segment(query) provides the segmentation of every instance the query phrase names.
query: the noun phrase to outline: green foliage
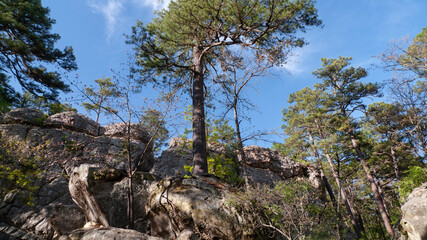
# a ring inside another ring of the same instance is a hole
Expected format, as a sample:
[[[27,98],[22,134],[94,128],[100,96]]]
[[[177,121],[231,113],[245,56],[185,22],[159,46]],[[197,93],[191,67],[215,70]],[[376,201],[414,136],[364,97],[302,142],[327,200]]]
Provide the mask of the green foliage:
[[[313,239],[329,239],[333,238],[333,212],[329,206],[316,201],[317,196],[317,192],[308,182],[295,180],[290,180],[286,182],[277,182],[273,188],[263,185],[251,187],[243,192],[236,192],[230,196],[227,202],[231,206],[235,208],[247,223],[247,228],[262,239],[266,239],[267,237],[276,236],[275,239],[300,239],[304,238]]]
[[[61,103],[56,101],[52,101],[44,97],[38,97],[34,95],[29,92],[25,92],[24,94],[18,94],[17,96],[19,100],[17,100],[16,106],[22,108],[34,108],[38,109],[42,111],[49,116],[58,113],[69,111],[74,111],[76,112],[77,110],[67,103]]]
[[[147,129],[151,136],[152,134],[154,145],[153,143],[154,152],[158,154],[161,150],[161,148],[167,146],[167,141],[170,137],[168,129],[166,127],[166,123],[162,118],[162,114],[160,111],[153,109],[147,109],[144,114],[145,115],[141,116],[141,120],[140,124],[145,127],[146,131]]]
[[[398,63],[404,68],[413,72],[422,78],[427,78],[427,27],[424,27],[422,31],[414,38],[412,42],[408,47],[403,53],[403,54],[398,57]]]
[[[0,114],[10,111],[10,109],[15,101],[16,101],[16,94],[9,84],[9,77],[5,74],[1,72],[0,73]]]
[[[110,100],[119,96],[119,91],[117,88],[116,84],[111,81],[111,78],[107,77],[108,78],[101,78],[94,81],[98,84],[97,89],[89,88],[91,87],[86,87],[84,93],[85,97],[91,102],[83,102],[82,105],[88,112],[92,111],[96,113],[96,117],[95,121],[98,122],[100,114],[103,113],[107,115],[110,115],[117,112],[117,110],[113,109],[111,106]]]
[[[229,183],[237,184],[242,182],[242,180],[239,176],[238,172],[239,168],[238,165],[235,160],[231,158],[227,158],[226,156],[222,154],[223,155],[209,156],[207,160],[209,173],[211,173],[219,177]]]
[[[322,23],[317,18],[317,11],[314,7],[313,1],[306,0],[290,1],[286,0],[278,1],[225,1],[209,0],[205,1],[185,0],[171,1],[168,7],[157,12],[157,15],[152,22],[146,25],[140,22],[133,28],[133,34],[128,37],[128,43],[135,45],[137,52],[137,64],[141,66],[141,73],[149,75],[149,80],[158,83],[165,83],[172,82],[178,85],[187,80],[185,76],[190,73],[187,69],[192,65],[192,52],[196,46],[209,50],[205,54],[204,61],[213,63],[220,49],[232,45],[250,46],[280,62],[285,60],[285,50],[290,47],[301,47],[304,43],[303,39],[294,37],[296,32],[303,31],[310,26],[317,26]],[[153,71],[157,72],[158,76],[151,75]],[[176,83],[173,79],[181,81]]]
[[[18,197],[30,205],[32,204],[33,194],[39,187],[36,182],[42,172],[40,169],[38,164],[42,163],[45,160],[39,156],[41,151],[44,146],[31,147],[27,148],[25,144],[21,142],[8,140],[9,139],[2,137],[0,141],[0,196],[3,197],[7,194],[13,191],[18,194]]]
[[[193,166],[184,165],[184,170],[187,174],[183,177],[186,178],[191,178],[190,174],[191,175],[193,170]]]
[[[8,82],[3,80],[5,75],[14,79],[27,91],[35,95],[42,95],[50,100],[56,99],[58,94],[58,90],[65,91],[70,91],[69,87],[62,81],[58,72],[54,71],[48,71],[46,67],[56,63],[61,68],[67,71],[76,69],[75,58],[71,47],[67,47],[62,51],[53,46],[60,39],[60,35],[49,33],[55,21],[49,17],[49,9],[42,6],[40,0],[7,0],[1,2],[0,7],[0,39],[1,44],[0,51],[0,73],[3,79],[0,83],[2,91],[7,94],[4,100],[14,100],[14,92]]]
[[[224,154],[220,154],[222,155],[209,156],[207,160],[208,164],[208,169],[210,174],[213,174],[218,177],[229,183],[237,185],[244,181],[240,178],[238,173],[239,169],[238,165],[235,160],[231,158],[227,158]],[[189,178],[193,170],[193,166],[184,165],[184,170],[186,173],[185,178]]]
[[[233,127],[228,124],[229,121],[225,119],[208,119],[206,123],[207,139],[208,143],[219,144],[229,149],[235,148],[236,142],[236,133]]]
[[[404,173],[408,174],[400,180],[396,185],[397,185],[400,198],[400,202],[403,203],[405,200],[413,190],[415,188],[421,185],[422,183],[427,182],[427,169],[425,166],[424,168],[419,166],[412,166]]]

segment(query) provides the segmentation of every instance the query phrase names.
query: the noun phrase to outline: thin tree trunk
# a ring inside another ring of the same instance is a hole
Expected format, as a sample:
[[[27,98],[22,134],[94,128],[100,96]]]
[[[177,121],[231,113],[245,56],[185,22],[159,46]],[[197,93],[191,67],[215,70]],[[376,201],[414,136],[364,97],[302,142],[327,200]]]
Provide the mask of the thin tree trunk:
[[[321,173],[321,178],[325,185],[325,187],[327,190],[331,200],[334,204],[335,205],[337,204],[336,201],[333,190],[332,189],[328,181],[326,176],[324,175],[321,162],[320,156],[317,149],[314,144],[314,140],[312,136],[312,134],[310,130],[308,130],[309,137],[314,154],[316,158],[317,166],[319,169]]]
[[[247,172],[246,159],[246,154],[245,154],[242,140],[241,135],[240,128],[240,124],[237,111],[237,103],[235,100],[233,107],[234,113],[234,117],[236,128],[237,139],[238,149],[237,148],[238,155],[238,159],[243,169],[243,176],[245,183],[246,188],[250,187],[249,186],[249,181]]]
[[[394,232],[391,225],[389,217],[387,213],[385,205],[382,197],[380,193],[377,185],[366,160],[364,158],[361,150],[356,140],[352,131],[349,132],[349,133],[352,145],[356,152],[367,177],[367,178],[370,183],[372,192],[374,193],[374,197],[379,209],[380,214],[387,231],[391,239],[395,238],[394,237]]]
[[[398,181],[400,179],[400,175],[399,168],[396,156],[395,150],[393,146],[391,146],[390,152],[394,168],[395,176],[395,177]]]
[[[332,159],[328,152],[325,155],[329,163],[338,188],[340,192],[342,198],[345,205],[355,232],[359,239],[360,238],[362,237],[361,230],[361,229],[356,219],[355,214],[349,201],[348,198],[347,194],[341,184],[341,181]]]
[[[192,97],[193,105],[193,114],[192,118],[193,126],[193,175],[202,175],[208,173],[206,143],[205,121],[204,104],[204,89],[203,66],[201,56],[201,50],[197,46],[193,48],[193,63],[194,67],[193,72],[193,93]]]
[[[328,148],[325,153],[325,155],[327,159],[338,188],[343,201],[346,207],[346,209],[348,213],[354,230],[358,238],[362,237],[361,229],[357,221],[353,210],[348,199],[347,195],[345,191],[342,187],[338,172],[335,167],[335,165],[333,162],[332,158],[328,152]],[[315,120],[317,129],[321,138],[321,139],[325,140],[325,138],[320,128],[319,124],[317,120]]]
[[[134,226],[134,219],[133,212],[134,214],[133,189],[133,178],[132,180],[133,174],[133,170],[131,152],[130,128],[130,127],[130,119],[127,125],[127,150],[128,170],[128,204],[127,208],[128,228],[133,230]]]

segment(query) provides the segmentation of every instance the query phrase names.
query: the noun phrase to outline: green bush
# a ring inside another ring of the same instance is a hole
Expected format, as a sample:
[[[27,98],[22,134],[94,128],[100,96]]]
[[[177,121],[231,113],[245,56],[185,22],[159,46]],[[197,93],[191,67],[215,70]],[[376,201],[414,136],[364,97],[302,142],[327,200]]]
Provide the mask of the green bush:
[[[265,185],[260,185],[252,186],[242,191],[237,191],[229,197],[227,203],[236,210],[242,217],[246,223],[246,227],[248,231],[254,231],[253,234],[259,239],[265,239],[269,238],[280,239],[332,239],[336,236],[333,235],[334,231],[334,212],[330,205],[318,201],[318,194],[315,188],[306,181],[300,180],[291,180],[287,181],[279,181],[273,187]]]
[[[20,198],[30,205],[32,204],[32,194],[40,187],[36,185],[36,181],[42,172],[37,164],[44,161],[38,154],[44,146],[30,147],[26,146],[26,144],[18,141],[12,141],[5,138],[0,138],[0,196],[3,197],[12,191],[17,193]]]
[[[422,183],[427,182],[427,168],[422,168],[418,166],[413,166],[408,169],[410,170],[405,171],[406,176],[401,179],[401,181],[396,184],[398,188],[398,192],[400,197],[400,202],[404,202],[405,200],[414,189],[415,188],[421,185]]]

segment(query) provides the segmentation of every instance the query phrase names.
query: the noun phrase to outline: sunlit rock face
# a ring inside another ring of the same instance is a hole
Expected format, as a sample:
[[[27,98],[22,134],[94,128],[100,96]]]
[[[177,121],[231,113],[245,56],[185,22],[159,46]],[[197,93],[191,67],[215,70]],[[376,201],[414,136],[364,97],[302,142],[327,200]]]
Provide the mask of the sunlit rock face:
[[[414,189],[410,195],[409,195],[401,209],[402,213],[401,225],[407,233],[409,240],[423,240],[427,239],[427,182],[418,187]]]
[[[0,133],[2,138],[17,142],[25,148],[39,149],[33,155],[41,157],[42,161],[37,162],[37,166],[42,172],[35,185],[39,186],[34,195],[32,206],[28,205],[13,192],[9,193],[5,198],[0,200],[0,239],[51,239],[84,226],[88,220],[85,214],[85,209],[81,209],[73,200],[68,187],[70,174],[82,164],[94,164],[100,168],[108,168],[121,173],[113,180],[104,178],[105,182],[89,185],[89,190],[105,213],[107,220],[113,226],[122,227],[126,225],[126,211],[122,210],[126,207],[127,194],[125,190],[127,182],[124,176],[129,163],[123,153],[124,139],[125,133],[119,133],[124,128],[119,124],[104,128],[94,121],[80,114],[73,112],[64,112],[47,117],[37,109],[16,109],[0,116]],[[151,167],[154,159],[151,146],[147,146],[147,133],[141,128],[133,128],[130,135],[132,164],[140,170],[148,171]],[[115,209],[101,203],[109,203],[115,205]],[[113,194],[116,198],[110,198]],[[140,210],[145,214],[144,210]]]
[[[324,187],[323,182],[320,177],[319,169],[314,166],[298,163],[282,155],[277,151],[262,147],[256,146],[248,146],[244,148],[246,156],[246,163],[249,180],[253,183],[270,184],[278,181],[296,177],[308,178],[316,187],[320,189]],[[191,140],[174,137],[169,144],[169,148],[162,152],[161,156],[157,158],[150,172],[161,177],[177,177],[185,175],[184,166],[192,166],[192,157]],[[213,155],[227,154],[225,149],[220,146],[212,144],[208,144],[208,151]]]
[[[206,239],[244,239],[243,235],[248,234],[245,230],[245,222],[227,202],[227,196],[230,190],[227,184],[213,176],[211,177],[173,178],[167,178],[151,186],[150,191],[150,197],[148,200],[147,207],[151,230],[152,235],[169,239],[174,239],[185,232],[191,236],[191,232],[203,233]]]
[[[228,184],[214,176],[185,178],[184,166],[192,166],[191,141],[177,138],[172,139],[170,146],[160,157],[154,159],[148,133],[140,126],[133,124],[129,128],[124,124],[115,124],[103,127],[85,116],[72,112],[66,112],[47,117],[36,109],[16,109],[0,117],[0,131],[2,138],[21,144],[25,149],[36,149],[33,155],[44,159],[36,165],[42,171],[36,183],[39,187],[34,194],[33,205],[28,205],[13,191],[0,200],[0,239],[146,239],[150,240],[167,239],[197,239],[203,236],[214,239],[252,239],[253,231],[245,226],[245,220],[227,202],[228,195],[234,191]],[[322,188],[317,169],[312,166],[296,163],[272,150],[255,146],[249,146],[244,148],[247,158],[246,163],[251,183],[272,184],[276,181],[291,178],[307,178],[318,188]],[[126,230],[129,224],[127,215],[129,186],[131,182],[128,173],[129,162],[124,150],[128,140],[131,144],[130,162],[134,170],[132,181],[134,216],[134,230]],[[209,143],[208,148],[211,155],[232,155],[223,146]]]

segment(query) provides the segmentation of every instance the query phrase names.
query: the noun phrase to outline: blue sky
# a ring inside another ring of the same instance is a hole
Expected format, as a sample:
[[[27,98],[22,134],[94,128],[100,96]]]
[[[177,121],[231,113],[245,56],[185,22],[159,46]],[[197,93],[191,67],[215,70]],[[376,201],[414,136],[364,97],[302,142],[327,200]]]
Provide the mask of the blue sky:
[[[383,52],[389,43],[395,40],[399,40],[403,37],[413,37],[427,26],[427,0],[320,0],[315,4],[319,11],[319,18],[323,21],[324,27],[312,29],[303,34],[309,45],[295,51],[288,64],[278,74],[255,84],[257,91],[251,91],[250,96],[258,110],[250,114],[252,121],[247,127],[253,129],[279,129],[282,123],[282,110],[286,105],[286,101],[290,93],[297,91],[307,86],[311,86],[316,82],[310,73],[321,66],[320,61],[321,57],[334,58],[341,56],[349,56],[353,57],[352,65],[365,67],[370,71],[366,81],[380,82],[388,78],[389,74],[370,66],[377,61],[375,57]],[[42,0],[43,5],[51,9],[50,17],[57,20],[52,31],[59,34],[61,38],[56,47],[73,46],[79,69],[69,75],[71,79],[78,73],[78,80],[86,84],[92,84],[94,80],[103,76],[112,76],[111,69],[119,70],[120,64],[127,61],[127,53],[131,50],[131,46],[126,45],[124,34],[130,34],[131,27],[135,25],[137,20],[147,23],[152,19],[154,10],[167,6],[167,1],[131,0],[76,0],[70,1]],[[257,143],[268,147],[269,143]],[[64,99],[72,95],[62,95]],[[85,113],[84,109],[79,109],[80,113]],[[74,108],[79,104],[73,103]],[[150,95],[146,92],[141,93]]]

